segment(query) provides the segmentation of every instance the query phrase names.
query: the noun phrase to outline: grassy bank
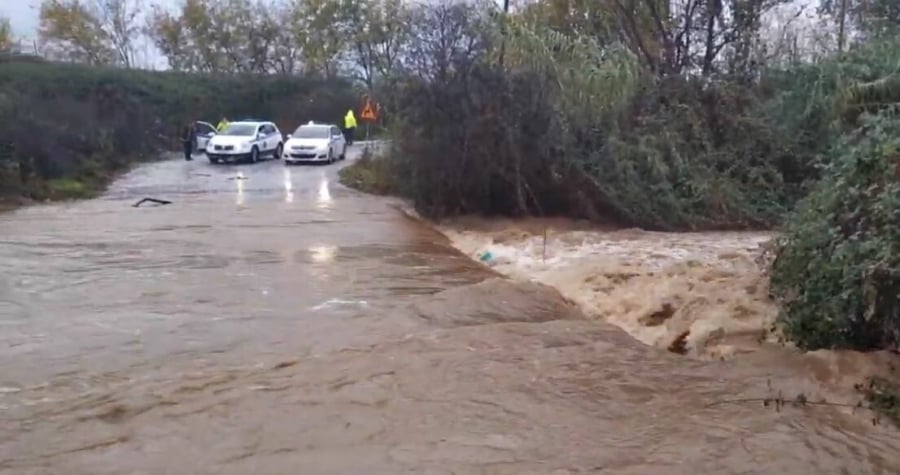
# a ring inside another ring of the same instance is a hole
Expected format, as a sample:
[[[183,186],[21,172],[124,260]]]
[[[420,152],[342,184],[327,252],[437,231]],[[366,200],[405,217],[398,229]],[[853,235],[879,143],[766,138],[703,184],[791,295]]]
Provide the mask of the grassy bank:
[[[339,170],[338,175],[340,183],[351,188],[367,193],[377,195],[398,195],[398,186],[392,179],[389,159],[373,156],[367,149],[361,158],[355,161],[350,165]]]
[[[6,202],[87,197],[97,193],[114,177],[133,164],[159,158],[161,151],[178,149],[177,133],[179,125],[192,120],[216,121],[223,116],[233,119],[260,118],[273,120],[286,130],[309,120],[339,120],[347,109],[357,103],[351,83],[293,77],[221,76],[102,68],[45,62],[34,58],[0,56],[0,198]]]

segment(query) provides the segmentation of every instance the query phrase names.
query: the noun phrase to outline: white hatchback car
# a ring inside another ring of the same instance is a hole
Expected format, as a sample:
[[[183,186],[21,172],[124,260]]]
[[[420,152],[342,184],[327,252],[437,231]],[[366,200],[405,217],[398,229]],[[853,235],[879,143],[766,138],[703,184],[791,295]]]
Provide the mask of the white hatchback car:
[[[275,124],[271,122],[259,121],[242,121],[231,123],[222,130],[210,138],[206,146],[206,155],[211,163],[248,161],[254,163],[267,156],[276,159],[280,158],[283,148],[283,136]]]
[[[310,122],[298,127],[293,134],[288,135],[288,139],[284,146],[283,157],[286,165],[299,162],[321,162],[332,163],[337,160],[344,160],[346,156],[346,141],[340,129],[334,125]]]

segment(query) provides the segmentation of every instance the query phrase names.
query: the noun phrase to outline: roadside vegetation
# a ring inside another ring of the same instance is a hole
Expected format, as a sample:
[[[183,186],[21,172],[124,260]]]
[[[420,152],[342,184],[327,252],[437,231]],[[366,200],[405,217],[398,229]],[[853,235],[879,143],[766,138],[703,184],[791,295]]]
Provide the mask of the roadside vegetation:
[[[0,197],[7,200],[82,198],[98,192],[117,173],[137,161],[159,159],[161,151],[177,149],[178,127],[192,120],[216,121],[224,115],[232,119],[262,116],[279,120],[287,127],[294,127],[300,119],[338,116],[356,101],[349,82],[279,77],[188,75],[183,73],[142,71],[57,63],[19,57],[0,59],[0,183]]]
[[[145,8],[137,16],[139,1],[109,0],[106,13],[72,0],[46,0],[41,8],[41,45],[32,53],[91,66],[11,59],[0,68],[0,134],[5,139],[0,190],[8,194],[78,195],[93,190],[82,177],[106,176],[171,141],[177,122],[196,117],[267,115],[290,126],[309,117],[341,117],[346,108],[360,103],[351,82],[381,103],[378,130],[386,129],[394,144],[386,156],[362,160],[341,172],[343,182],[368,192],[396,194],[410,199],[423,215],[438,219],[458,214],[550,215],[609,220],[656,230],[781,228],[772,269],[772,292],[783,308],[781,319],[788,336],[802,348],[897,349],[900,338],[898,255],[900,60],[900,14],[893,0],[823,0],[810,7],[784,1],[692,0],[528,1],[504,12],[492,1],[410,3],[399,0],[298,0],[287,4],[230,0],[188,0],[178,9]],[[136,37],[153,46],[167,59],[171,73],[141,72]],[[12,42],[0,23],[0,48],[11,49]]]
[[[398,194],[399,186],[393,181],[390,161],[376,158],[366,149],[361,157],[350,166],[342,168],[338,173],[340,182],[345,185],[364,192],[377,195],[393,195]]]

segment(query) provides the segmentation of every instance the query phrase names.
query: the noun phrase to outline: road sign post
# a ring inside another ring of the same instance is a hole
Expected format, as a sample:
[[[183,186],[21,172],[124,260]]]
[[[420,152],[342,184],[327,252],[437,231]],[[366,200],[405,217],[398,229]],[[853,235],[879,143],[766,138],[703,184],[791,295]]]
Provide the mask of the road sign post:
[[[365,150],[368,150],[369,142],[370,124],[376,120],[377,120],[377,104],[372,101],[368,96],[366,96],[364,105],[360,114],[360,119],[366,122],[366,143]]]

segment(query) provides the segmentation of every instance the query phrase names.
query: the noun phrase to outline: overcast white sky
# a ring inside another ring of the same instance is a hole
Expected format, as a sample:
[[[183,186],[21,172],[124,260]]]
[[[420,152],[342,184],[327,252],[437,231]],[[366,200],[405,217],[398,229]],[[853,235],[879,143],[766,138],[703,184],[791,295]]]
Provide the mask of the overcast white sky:
[[[0,15],[9,19],[14,33],[18,36],[28,36],[33,35],[38,23],[38,10],[39,0],[5,0],[0,3]]]

